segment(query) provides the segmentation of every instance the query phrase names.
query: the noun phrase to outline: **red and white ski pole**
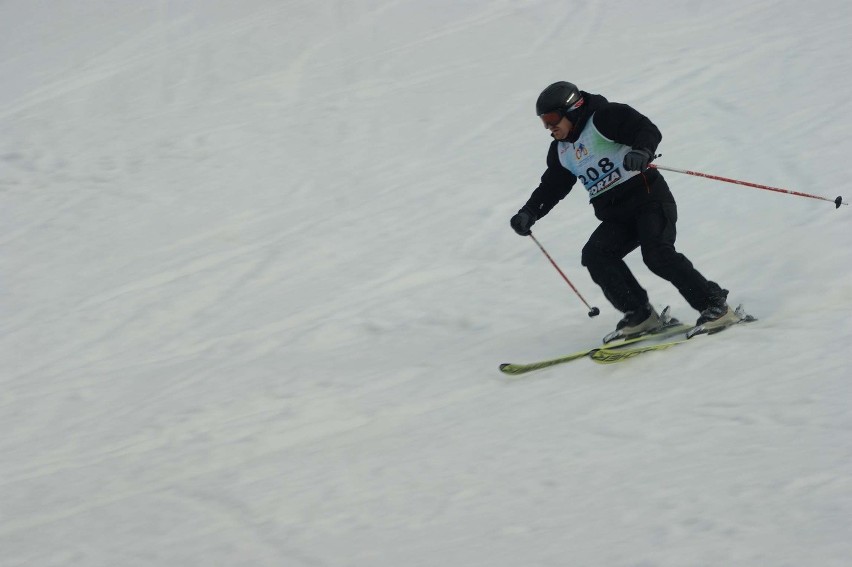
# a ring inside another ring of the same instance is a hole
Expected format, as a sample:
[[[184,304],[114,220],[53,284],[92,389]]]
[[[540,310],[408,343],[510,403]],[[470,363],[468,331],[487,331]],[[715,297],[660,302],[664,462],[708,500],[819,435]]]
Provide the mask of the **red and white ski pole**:
[[[849,205],[849,203],[843,201],[842,196],[838,196],[835,200],[826,197],[785,189],[768,186],[750,182],[733,179],[689,170],[681,169],[654,164],[650,164],[649,167],[661,170],[669,171],[701,177],[760,189],[826,201],[834,203],[838,209],[842,205]]]
[[[590,311],[588,313],[588,317],[594,317],[600,314],[598,307],[592,307],[583,297],[576,288],[562,271],[540,243],[530,231],[529,235],[535,243],[574,292]]]

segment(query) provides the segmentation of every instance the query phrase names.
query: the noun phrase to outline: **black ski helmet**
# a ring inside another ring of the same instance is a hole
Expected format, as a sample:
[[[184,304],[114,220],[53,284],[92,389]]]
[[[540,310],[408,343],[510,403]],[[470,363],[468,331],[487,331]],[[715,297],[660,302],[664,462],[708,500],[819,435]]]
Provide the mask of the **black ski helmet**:
[[[536,104],[536,110],[537,116],[554,111],[560,111],[564,114],[567,114],[570,108],[582,99],[582,95],[576,85],[572,83],[564,81],[560,81],[552,84],[545,88],[538,97]]]

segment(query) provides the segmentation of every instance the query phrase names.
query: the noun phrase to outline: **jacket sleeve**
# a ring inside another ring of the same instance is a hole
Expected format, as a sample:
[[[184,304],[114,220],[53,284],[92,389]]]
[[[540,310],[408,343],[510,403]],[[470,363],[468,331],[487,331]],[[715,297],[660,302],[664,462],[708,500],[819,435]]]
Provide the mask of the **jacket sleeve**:
[[[571,191],[577,179],[572,173],[563,167],[559,161],[557,153],[557,144],[554,140],[551,144],[547,157],[547,168],[541,178],[541,183],[533,192],[523,208],[535,215],[536,219],[542,218],[561,200]]]
[[[617,103],[608,103],[602,108],[596,111],[593,117],[593,123],[600,133],[614,141],[634,148],[647,150],[654,155],[662,137],[660,130],[646,117],[628,105]]]

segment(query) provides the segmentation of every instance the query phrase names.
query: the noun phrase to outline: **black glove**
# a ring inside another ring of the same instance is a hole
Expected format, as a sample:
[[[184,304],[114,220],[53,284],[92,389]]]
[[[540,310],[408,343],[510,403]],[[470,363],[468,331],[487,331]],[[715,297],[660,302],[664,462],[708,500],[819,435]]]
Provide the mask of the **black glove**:
[[[652,153],[647,150],[639,148],[634,148],[624,156],[623,167],[628,171],[642,171],[647,167],[652,157]]]
[[[516,214],[511,218],[510,223],[511,227],[514,229],[516,233],[522,236],[526,236],[531,234],[531,228],[536,221],[536,217],[530,209],[529,207],[524,207]]]

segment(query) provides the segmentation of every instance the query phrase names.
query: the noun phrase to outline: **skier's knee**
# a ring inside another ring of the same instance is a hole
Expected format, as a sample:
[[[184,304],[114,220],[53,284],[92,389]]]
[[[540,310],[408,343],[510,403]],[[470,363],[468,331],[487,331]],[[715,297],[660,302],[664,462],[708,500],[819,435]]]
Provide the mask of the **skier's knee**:
[[[649,249],[643,249],[642,254],[644,263],[652,273],[659,274],[667,271],[672,266],[677,263],[678,255],[673,248],[665,247],[658,247]]]
[[[586,267],[605,262],[605,252],[600,248],[588,242],[582,249],[581,258],[581,264]]]

